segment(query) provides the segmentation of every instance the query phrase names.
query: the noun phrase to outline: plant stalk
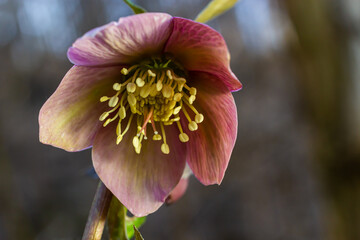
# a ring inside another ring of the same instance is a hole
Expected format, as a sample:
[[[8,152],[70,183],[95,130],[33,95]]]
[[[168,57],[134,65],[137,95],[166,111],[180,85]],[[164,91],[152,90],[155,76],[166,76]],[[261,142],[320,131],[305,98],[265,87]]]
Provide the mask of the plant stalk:
[[[90,211],[87,221],[82,240],[101,240],[104,228],[105,223],[109,208],[112,197],[112,194],[102,182],[100,181],[95,194]]]

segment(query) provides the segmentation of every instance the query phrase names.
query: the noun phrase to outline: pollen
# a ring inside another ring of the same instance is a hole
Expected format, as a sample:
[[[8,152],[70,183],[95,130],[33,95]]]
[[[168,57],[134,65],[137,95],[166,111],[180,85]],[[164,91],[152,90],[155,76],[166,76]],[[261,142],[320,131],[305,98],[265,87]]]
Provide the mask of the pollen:
[[[114,91],[114,96],[104,96],[100,98],[100,102],[106,102],[110,109],[104,112],[99,116],[99,120],[103,122],[104,127],[108,126],[112,122],[116,123],[116,144],[120,144],[125,134],[129,131],[130,127],[134,127],[131,123],[136,121],[136,133],[132,140],[132,144],[135,152],[140,155],[143,141],[161,141],[160,149],[163,154],[170,154],[171,146],[167,141],[166,129],[175,123],[179,133],[177,137],[181,143],[185,143],[191,140],[188,134],[184,132],[183,127],[191,132],[198,130],[198,125],[204,121],[204,115],[198,112],[195,106],[196,102],[197,89],[188,85],[186,73],[178,63],[171,59],[163,59],[153,58],[138,64],[119,70],[123,76],[111,86]]]

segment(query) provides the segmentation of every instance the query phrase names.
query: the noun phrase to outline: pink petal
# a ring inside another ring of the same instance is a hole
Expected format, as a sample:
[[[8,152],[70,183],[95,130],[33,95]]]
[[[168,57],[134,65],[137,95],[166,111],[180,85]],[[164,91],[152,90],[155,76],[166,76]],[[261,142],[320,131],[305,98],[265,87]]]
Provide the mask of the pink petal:
[[[184,170],[180,181],[175,188],[174,188],[166,199],[166,203],[169,204],[171,204],[175,202],[181,198],[185,193],[187,189],[190,175],[192,175],[192,172],[187,163]]]
[[[121,64],[128,64],[146,57],[160,53],[164,47],[165,43],[169,36],[171,31],[171,16],[163,13],[145,13],[122,18],[117,22],[113,22],[96,29],[92,30],[77,40],[68,51],[68,57],[72,63],[77,65],[92,66],[97,66]]]
[[[180,182],[177,185],[172,191],[168,197],[166,198],[166,202],[167,204],[171,204],[175,202],[181,198],[185,193],[187,189],[189,180],[188,178],[181,178]]]
[[[186,145],[181,143],[178,139],[178,131],[176,126],[166,126],[165,128],[167,139],[170,149],[170,155],[163,154],[160,149],[162,142],[151,140],[152,133],[148,140],[143,140],[141,154],[136,154],[131,141],[136,134],[136,120],[133,120],[129,132],[127,132],[120,144],[116,146],[116,135],[115,130],[116,124],[110,125],[100,130],[95,139],[93,149],[93,154],[92,158],[95,169],[100,178],[108,188],[119,200],[123,204],[128,208],[130,212],[136,216],[144,216],[157,210],[163,203],[170,192],[179,182],[185,166],[186,158]],[[125,124],[128,122],[124,120]]]
[[[165,52],[170,53],[189,71],[203,71],[213,74],[227,86],[229,90],[234,91],[240,90],[242,86],[240,82],[232,72],[230,68],[230,55],[223,37],[218,32],[206,25],[186,19],[174,17],[173,22],[173,31],[166,45]]]
[[[185,117],[181,117],[183,127],[189,136],[188,148],[189,156],[188,163],[194,174],[203,184],[207,185],[216,183],[220,184],[224,176],[235,142],[237,134],[237,111],[232,94],[215,76],[207,73],[198,72],[190,73],[190,79],[189,86],[197,88],[196,100],[193,104],[198,111],[204,115],[204,121],[198,124],[198,130],[192,132],[187,129],[187,121]],[[187,109],[189,113],[192,110]]]
[[[40,142],[52,145],[56,147],[62,148],[68,151],[78,151],[87,148],[91,146],[96,132],[101,125],[98,117],[104,112],[107,107],[107,103],[100,103],[99,98],[109,93],[112,89],[112,85],[116,80],[120,78],[120,73],[121,67],[91,68],[87,67],[75,66],[68,71],[57,89],[54,93],[46,102],[41,109],[39,114],[40,136]]]

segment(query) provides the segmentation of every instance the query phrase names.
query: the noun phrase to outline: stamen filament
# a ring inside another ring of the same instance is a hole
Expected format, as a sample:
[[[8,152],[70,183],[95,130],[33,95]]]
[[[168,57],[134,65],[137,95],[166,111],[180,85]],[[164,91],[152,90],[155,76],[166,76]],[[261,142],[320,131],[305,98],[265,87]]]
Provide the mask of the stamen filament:
[[[180,122],[181,121],[176,121],[179,131],[180,131],[179,138],[181,142],[188,142],[189,140],[189,138],[187,134],[183,132]]]
[[[182,110],[185,116],[190,123],[192,121],[185,107],[182,107]]]
[[[122,134],[123,137],[127,132],[129,129],[130,125],[132,121],[132,119],[134,115],[135,114],[131,114],[129,120],[125,129],[123,133]]]
[[[166,142],[166,137],[164,127],[162,122],[160,122],[161,129],[163,137],[163,142],[164,142],[161,146],[161,151],[165,154],[169,154],[170,151],[169,148],[168,144]]]

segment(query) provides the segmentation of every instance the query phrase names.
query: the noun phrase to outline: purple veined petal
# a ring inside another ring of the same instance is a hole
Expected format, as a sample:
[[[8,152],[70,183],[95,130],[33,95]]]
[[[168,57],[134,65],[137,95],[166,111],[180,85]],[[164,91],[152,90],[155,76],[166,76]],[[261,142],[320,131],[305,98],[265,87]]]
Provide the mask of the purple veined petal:
[[[235,142],[237,134],[237,109],[231,92],[214,76],[210,74],[201,72],[191,72],[189,84],[193,87],[197,88],[197,92],[196,99],[193,105],[198,111],[204,115],[204,121],[198,124],[198,129],[195,131],[189,131],[187,127],[188,122],[185,117],[181,117],[184,130],[189,135],[189,142],[187,143],[189,151],[188,163],[191,169],[198,180],[205,185],[216,184],[220,184],[224,176]],[[187,112],[192,112],[189,108]]]
[[[187,155],[186,145],[181,143],[178,138],[178,129],[174,126],[165,126],[167,140],[170,150],[170,154],[163,154],[160,149],[163,141],[151,141],[152,133],[147,140],[143,140],[140,154],[135,153],[132,143],[133,138],[136,134],[136,120],[133,120],[129,132],[126,133],[122,141],[116,146],[116,132],[115,134],[116,123],[111,124],[99,131],[95,138],[92,154],[93,164],[98,175],[103,182],[107,187],[131,213],[138,217],[147,215],[157,210],[164,202],[167,196],[180,180],[184,169]],[[124,123],[127,124],[126,118]]]
[[[113,22],[96,29],[90,31],[76,41],[68,51],[68,57],[70,61],[76,65],[91,66],[100,66],[122,64],[128,64],[140,59],[161,53],[168,38],[171,32],[172,26],[172,16],[164,13],[145,13],[122,18],[117,22]]]
[[[235,91],[239,90],[243,87],[240,82],[232,72],[230,68],[230,55],[224,39],[218,32],[206,25],[186,19],[177,17],[174,17],[173,22],[173,30],[165,48],[165,52],[170,53],[189,71],[201,71],[210,73],[214,75],[225,84],[230,91]]]
[[[101,97],[111,92],[113,83],[120,78],[121,67],[112,67],[92,68],[79,66],[75,66],[70,69],[61,82],[59,86],[53,94],[42,107],[39,114],[40,136],[40,142],[64,149],[68,151],[79,151],[91,146],[95,135],[101,124],[99,120],[100,115],[108,108],[107,105],[99,101]]]
[[[190,175],[192,175],[192,172],[188,164],[186,164],[185,168],[182,175],[181,179],[175,188],[174,188],[166,199],[166,203],[169,204],[171,204],[175,202],[181,198],[185,193],[187,189]]]
[[[189,180],[188,178],[181,178],[179,182],[166,199],[166,203],[169,204],[171,204],[179,200],[185,193],[187,189]]]

